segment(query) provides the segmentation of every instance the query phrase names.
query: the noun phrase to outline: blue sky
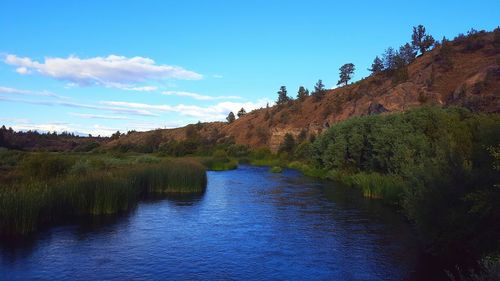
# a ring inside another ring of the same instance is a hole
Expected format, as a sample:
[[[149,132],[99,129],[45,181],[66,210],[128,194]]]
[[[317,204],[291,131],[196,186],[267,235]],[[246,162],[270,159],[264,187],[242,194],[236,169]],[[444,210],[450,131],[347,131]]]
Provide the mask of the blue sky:
[[[369,75],[367,69],[375,56],[380,54],[389,46],[398,47],[410,40],[412,26],[423,24],[436,39],[451,38],[472,28],[491,30],[500,24],[500,1],[416,1],[412,3],[403,1],[280,1],[272,0],[230,1],[39,1],[5,0],[0,4],[0,123],[18,130],[28,129],[66,131],[107,135],[115,131],[140,130],[175,127],[199,121],[222,121],[230,110],[259,108],[273,102],[280,85],[286,85],[290,94],[294,95],[301,84],[310,89],[319,78],[329,87],[334,87],[338,79],[338,67],[350,61],[356,65],[355,80]]]

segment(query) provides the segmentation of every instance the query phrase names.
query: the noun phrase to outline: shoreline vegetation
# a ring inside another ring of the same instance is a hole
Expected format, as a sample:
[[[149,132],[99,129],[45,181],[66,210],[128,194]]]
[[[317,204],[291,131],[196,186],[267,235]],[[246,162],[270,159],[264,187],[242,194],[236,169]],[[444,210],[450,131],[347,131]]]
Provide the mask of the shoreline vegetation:
[[[500,116],[496,113],[475,113],[460,107],[439,108],[435,107],[421,107],[404,112],[352,118],[335,124],[315,138],[297,138],[287,133],[278,152],[273,154],[268,148],[253,149],[228,141],[224,143],[205,143],[198,137],[175,144],[183,148],[183,153],[150,149],[151,153],[122,152],[118,150],[106,150],[100,147],[85,153],[41,153],[1,150],[2,186],[0,190],[0,228],[3,234],[21,234],[35,231],[38,226],[69,217],[106,215],[122,212],[134,207],[140,199],[149,194],[198,193],[204,190],[206,183],[206,170],[217,171],[236,169],[239,163],[269,167],[269,172],[280,172],[285,168],[297,169],[307,176],[334,181],[359,190],[362,195],[370,199],[381,200],[403,214],[412,223],[425,251],[437,257],[444,257],[454,263],[464,262],[477,268],[475,261],[493,260],[495,266],[499,266],[500,232],[500,204],[499,174],[500,160]]]
[[[500,114],[473,113],[465,108],[452,107],[443,109],[434,107],[422,107],[401,113],[382,115],[357,117],[335,124],[311,142],[305,141],[286,149],[280,149],[280,153],[273,155],[263,150],[254,154],[249,164],[297,169],[307,176],[329,180],[357,189],[367,198],[381,200],[405,215],[412,224],[426,251],[433,255],[447,259],[451,262],[466,262],[469,266],[483,268],[483,261],[487,260],[491,271],[500,268],[500,204],[500,172]]]
[[[75,155],[66,155],[43,153],[35,153],[25,156],[20,162],[19,167],[11,172],[12,178],[0,187],[0,235],[5,236],[24,235],[35,231],[41,226],[64,220],[69,220],[83,216],[106,216],[125,212],[135,207],[140,200],[154,195],[163,196],[203,193],[207,183],[205,167],[195,161],[188,159],[159,159],[141,156],[132,159]],[[15,152],[3,152],[3,160],[23,156]]]

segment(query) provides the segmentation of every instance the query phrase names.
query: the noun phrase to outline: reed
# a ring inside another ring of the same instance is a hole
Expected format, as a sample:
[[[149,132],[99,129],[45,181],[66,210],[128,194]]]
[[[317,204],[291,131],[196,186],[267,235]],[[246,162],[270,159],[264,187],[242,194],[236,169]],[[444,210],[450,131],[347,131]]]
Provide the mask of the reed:
[[[152,194],[175,194],[198,193],[203,192],[206,186],[207,180],[204,166],[196,162],[182,159],[177,159],[142,165],[128,165],[106,170],[90,170],[83,174],[68,174],[62,178],[57,172],[57,177],[50,179],[41,178],[37,179],[32,178],[28,181],[0,187],[0,235],[11,235],[26,234],[34,231],[41,225],[64,219],[80,216],[92,216],[109,215],[127,211],[135,206],[140,199]]]

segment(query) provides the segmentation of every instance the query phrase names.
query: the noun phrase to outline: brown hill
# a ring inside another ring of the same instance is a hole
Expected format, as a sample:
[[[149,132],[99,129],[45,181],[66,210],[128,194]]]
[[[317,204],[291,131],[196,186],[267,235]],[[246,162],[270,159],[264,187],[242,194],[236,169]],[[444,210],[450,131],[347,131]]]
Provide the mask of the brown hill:
[[[297,100],[291,101],[288,104],[259,109],[243,116],[230,124],[219,122],[191,125],[181,128],[129,134],[106,144],[108,148],[124,145],[157,145],[170,140],[185,140],[195,130],[198,137],[210,142],[232,138],[238,144],[247,145],[252,148],[268,146],[271,150],[276,151],[283,140],[285,134],[290,133],[297,137],[307,137],[318,134],[328,126],[354,116],[403,111],[407,109],[424,105],[450,106],[457,105],[466,107],[474,111],[491,112],[498,112],[500,108],[500,68],[499,33],[498,28],[495,32],[481,32],[459,37],[447,44],[447,48],[439,46],[417,58],[404,69],[376,74],[352,84],[339,88],[327,91],[324,97],[320,99],[310,96],[301,101]]]

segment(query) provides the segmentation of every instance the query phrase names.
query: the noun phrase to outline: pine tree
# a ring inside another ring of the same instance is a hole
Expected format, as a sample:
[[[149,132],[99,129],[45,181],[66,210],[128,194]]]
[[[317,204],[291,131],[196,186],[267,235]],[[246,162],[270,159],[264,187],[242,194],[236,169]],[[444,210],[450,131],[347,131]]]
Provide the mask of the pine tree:
[[[229,122],[227,123],[231,123],[235,121],[235,116],[233,112],[230,112],[226,118],[226,120]]]
[[[340,70],[339,76],[340,78],[337,84],[338,85],[343,84],[347,85],[349,80],[351,80],[355,70],[355,68],[354,64],[350,63],[347,63],[340,67],[339,72]]]
[[[392,47],[388,47],[390,48],[387,48],[384,54],[384,65],[385,69],[391,70],[395,69],[396,60],[395,62],[396,53]]]
[[[315,83],[313,95],[316,99],[316,100],[320,100],[325,94],[326,90],[325,91],[325,86],[320,78],[316,84]]]
[[[417,26],[419,27],[413,27],[412,42],[412,47],[416,50],[420,51],[421,54],[424,54],[435,42],[434,38],[430,35],[428,35],[427,36],[425,27],[422,25]]]
[[[309,90],[308,90],[302,86],[300,86],[297,94],[297,99],[301,101],[305,100],[305,98],[309,96]]]
[[[245,109],[243,108],[242,108],[238,111],[237,116],[240,117],[241,117],[245,115],[246,113]]]
[[[287,95],[287,93],[286,86],[281,86],[279,91],[277,92],[278,94],[278,99],[276,103],[279,105],[287,103],[290,99]]]
[[[371,71],[373,75],[374,74],[382,72],[384,69],[384,65],[382,59],[381,59],[377,56],[376,56],[371,66],[371,67],[372,68],[367,70]]]
[[[295,139],[292,134],[288,133],[286,134],[285,134],[283,142],[280,146],[279,151],[281,152],[285,152],[292,153],[295,147]]]
[[[408,43],[406,43],[406,44],[400,47],[399,50],[399,55],[403,60],[406,63],[404,64],[409,64],[415,60],[416,54],[413,47]]]

